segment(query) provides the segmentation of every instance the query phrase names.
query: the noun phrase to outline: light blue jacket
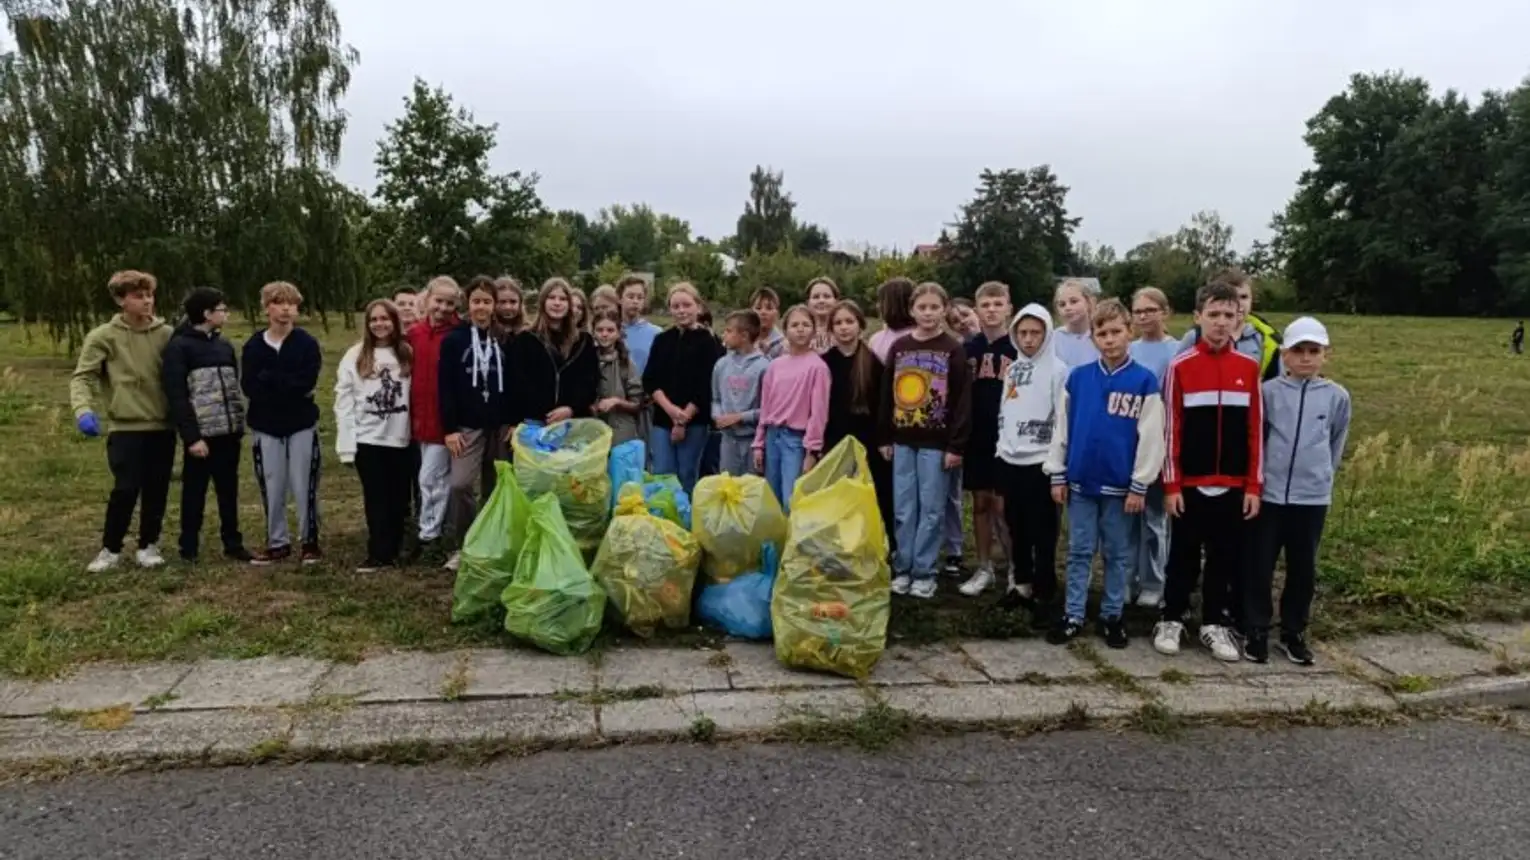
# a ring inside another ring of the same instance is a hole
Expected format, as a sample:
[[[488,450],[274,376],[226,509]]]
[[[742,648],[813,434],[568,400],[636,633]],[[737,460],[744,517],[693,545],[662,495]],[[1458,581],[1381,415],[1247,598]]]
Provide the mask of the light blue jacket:
[[[1335,382],[1321,377],[1305,380],[1282,376],[1263,383],[1264,455],[1262,500],[1283,505],[1331,505],[1335,476],[1344,452],[1351,416],[1350,394]]]

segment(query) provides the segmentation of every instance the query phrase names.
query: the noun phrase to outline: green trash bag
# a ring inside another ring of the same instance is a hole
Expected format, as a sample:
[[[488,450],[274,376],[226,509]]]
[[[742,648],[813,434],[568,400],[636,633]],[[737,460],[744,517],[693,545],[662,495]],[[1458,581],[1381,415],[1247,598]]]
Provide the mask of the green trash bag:
[[[506,462],[496,462],[496,487],[465,536],[454,588],[452,621],[459,623],[481,618],[499,605],[501,595],[513,577],[516,559],[523,543],[530,503],[515,479],[512,466]]]
[[[650,513],[640,493],[628,493],[618,503],[612,523],[590,570],[606,592],[612,609],[633,633],[647,639],[661,626],[681,630],[688,625],[692,594],[702,550],[691,534],[675,523]]]
[[[600,632],[607,596],[586,568],[578,547],[564,519],[556,496],[545,495],[531,502],[523,545],[516,561],[514,576],[503,591],[502,600],[506,611],[505,629],[516,637],[556,654],[569,655],[585,652]]]
[[[598,419],[572,419],[546,426],[522,425],[512,439],[515,474],[527,496],[534,500],[545,494],[555,495],[562,507],[567,526],[587,558],[591,557],[601,543],[610,514],[611,488],[608,467],[612,439],[610,427]]]

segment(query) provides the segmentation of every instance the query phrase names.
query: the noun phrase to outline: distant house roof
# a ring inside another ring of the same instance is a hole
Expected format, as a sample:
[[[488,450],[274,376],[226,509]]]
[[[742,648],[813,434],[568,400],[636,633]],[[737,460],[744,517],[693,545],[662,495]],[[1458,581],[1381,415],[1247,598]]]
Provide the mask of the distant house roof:
[[[931,258],[938,256],[940,249],[939,244],[919,244],[914,247],[913,256]]]

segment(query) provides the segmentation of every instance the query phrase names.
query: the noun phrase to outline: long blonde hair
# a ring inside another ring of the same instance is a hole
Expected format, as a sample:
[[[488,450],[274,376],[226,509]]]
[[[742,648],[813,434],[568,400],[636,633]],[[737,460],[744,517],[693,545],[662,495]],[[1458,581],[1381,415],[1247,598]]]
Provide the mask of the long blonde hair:
[[[375,351],[380,345],[370,328],[370,320],[373,310],[378,307],[384,308],[392,322],[394,331],[391,344],[381,344],[381,346],[391,346],[395,353],[400,369],[401,378],[409,378],[412,370],[412,348],[403,335],[401,320],[396,306],[390,299],[376,299],[367,304],[364,313],[364,326],[360,351],[357,361],[357,374],[362,378],[372,378],[376,373]]]

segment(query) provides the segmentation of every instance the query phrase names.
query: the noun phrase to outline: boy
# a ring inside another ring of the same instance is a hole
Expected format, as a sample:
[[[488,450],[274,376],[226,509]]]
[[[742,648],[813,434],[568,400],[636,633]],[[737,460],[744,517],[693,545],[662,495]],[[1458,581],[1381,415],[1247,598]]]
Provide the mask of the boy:
[[[1241,593],[1248,566],[1242,561],[1247,522],[1259,514],[1263,474],[1263,422],[1258,361],[1234,348],[1233,336],[1238,324],[1238,295],[1232,285],[1215,280],[1197,291],[1196,321],[1202,335],[1193,348],[1176,356],[1169,366],[1164,382],[1167,452],[1164,469],[1165,508],[1178,522],[1172,530],[1164,612],[1154,631],[1154,648],[1165,655],[1178,655],[1191,594],[1202,575],[1201,552],[1206,550],[1200,640],[1220,661],[1235,662],[1242,657],[1228,624],[1234,615],[1233,596]]]
[[[1277,378],[1281,372],[1279,360],[1280,335],[1274,328],[1253,313],[1253,279],[1241,269],[1234,267],[1219,271],[1212,281],[1230,286],[1236,294],[1238,315],[1234,330],[1237,334],[1233,344],[1236,350],[1252,357],[1259,363],[1263,380]],[[1202,337],[1198,323],[1181,339],[1181,351],[1187,351]]]
[[[418,296],[414,290],[404,286],[395,292],[393,300],[398,312],[402,329],[406,331],[419,320],[418,305]]]
[[[719,434],[719,472],[730,475],[745,475],[751,472],[753,443],[759,419],[762,378],[771,361],[759,351],[757,344],[760,339],[760,318],[755,311],[737,311],[726,316],[723,344],[729,352],[714,365],[712,377],[712,417]]]
[[[175,436],[168,423],[168,406],[161,380],[162,354],[172,332],[168,324],[153,315],[157,282],[153,275],[131,270],[114,273],[107,286],[121,312],[86,335],[70,384],[71,406],[79,431],[89,437],[99,436],[103,429],[94,409],[97,402],[106,404],[108,466],[114,482],[108,501],[100,551],[86,571],[99,574],[118,566],[134,508],[142,497],[136,558],[140,567],[153,568],[165,564],[157,545],[162,529],[174,459]]]
[[[1286,328],[1283,355],[1284,376],[1263,383],[1265,442],[1263,503],[1254,538],[1257,555],[1253,578],[1245,592],[1245,617],[1250,625],[1245,657],[1260,664],[1268,660],[1268,632],[1271,621],[1273,572],[1278,555],[1284,550],[1287,572],[1281,598],[1281,649],[1294,664],[1312,666],[1313,655],[1304,638],[1315,587],[1317,553],[1337,471],[1342,460],[1351,414],[1350,396],[1344,388],[1320,375],[1330,341],[1325,326],[1311,317],[1298,318]]]
[[[769,360],[779,357],[785,349],[785,338],[776,326],[779,318],[780,298],[776,291],[769,287],[761,287],[753,292],[750,298],[751,309],[756,313],[760,322],[761,332],[758,340],[761,353]]]
[[[1052,348],[1052,317],[1043,305],[1032,303],[1022,308],[1011,323],[1010,336],[1017,353],[1005,376],[999,410],[996,445],[996,481],[1003,491],[1003,507],[1010,537],[1010,583],[1000,605],[1008,610],[1029,604],[1033,629],[1044,629],[1056,618],[1051,612],[1056,595],[1056,550],[1058,530],[1058,508],[1051,495],[1050,480],[1043,469],[1053,438],[1068,369]]]
[[[1157,375],[1129,357],[1130,316],[1119,300],[1109,299],[1096,304],[1091,316],[1092,337],[1101,359],[1073,369],[1065,384],[1054,437],[1044,471],[1051,477],[1053,499],[1068,509],[1069,543],[1064,614],[1046,637],[1051,644],[1066,644],[1083,632],[1094,554],[1098,545],[1104,560],[1104,591],[1100,611],[1100,631],[1109,648],[1121,649],[1129,645],[1123,617],[1134,557],[1132,518],[1142,513],[1146,491],[1157,479],[1163,463],[1163,404]]]
[[[637,274],[627,274],[619,280],[616,287],[621,303],[624,338],[631,359],[639,374],[643,373],[655,338],[661,333],[662,329],[644,318],[648,308],[648,296],[649,286],[647,280]]]
[[[169,341],[163,356],[163,382],[174,422],[185,447],[182,475],[180,557],[189,564],[197,559],[208,484],[214,484],[223,553],[229,560],[252,562],[239,529],[238,469],[246,416],[239,383],[238,365],[233,345],[219,335],[229,315],[224,293],[211,287],[197,287],[188,294],[183,303],[186,318]]]
[[[991,281],[981,285],[974,294],[981,331],[966,340],[965,349],[971,382],[971,412],[972,428],[961,478],[962,487],[973,497],[973,525],[976,544],[977,571],[958,588],[963,595],[973,597],[980,595],[993,585],[994,575],[990,553],[995,537],[1007,548],[1011,544],[1004,524],[1002,500],[997,491],[995,460],[1002,398],[1008,371],[1017,354],[1007,328],[1012,309],[1008,285]],[[1009,578],[1014,579],[1013,563]]]
[[[446,432],[441,422],[439,371],[442,342],[459,323],[458,308],[460,290],[455,280],[446,276],[438,276],[429,282],[423,294],[425,316],[405,333],[413,353],[410,398],[411,433],[420,453],[418,535],[421,553],[434,563],[447,558],[438,545],[445,522],[450,489],[449,479],[452,457],[445,444]]]
[[[248,413],[257,483],[264,503],[267,535],[267,548],[253,557],[256,565],[269,565],[291,557],[292,551],[286,516],[286,501],[290,490],[296,505],[302,565],[312,565],[323,560],[319,544],[318,490],[321,456],[317,428],[319,413],[314,394],[322,364],[322,353],[317,340],[295,324],[302,297],[296,286],[286,282],[271,282],[262,287],[260,297],[268,318],[268,327],[253,334],[243,348],[243,390],[249,400]]]
[[[1511,345],[1513,353],[1516,355],[1522,354],[1525,335],[1525,330],[1524,321],[1519,321],[1511,335]]]

